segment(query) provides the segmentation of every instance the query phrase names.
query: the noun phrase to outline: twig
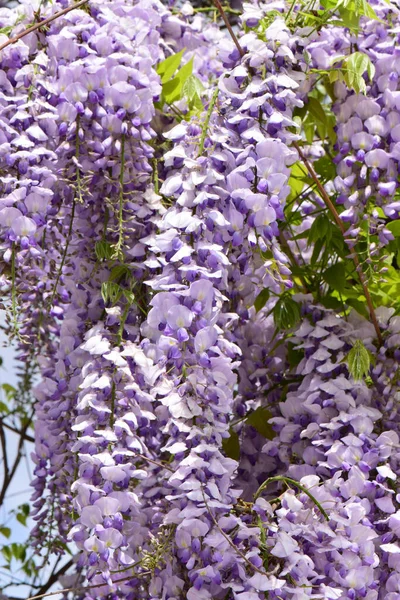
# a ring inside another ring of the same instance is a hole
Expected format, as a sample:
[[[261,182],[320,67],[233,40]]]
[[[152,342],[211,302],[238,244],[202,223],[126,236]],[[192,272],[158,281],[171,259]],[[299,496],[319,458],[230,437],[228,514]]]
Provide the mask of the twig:
[[[230,35],[238,50],[241,57],[245,56],[245,52],[241,46],[232,28],[224,10],[219,0],[213,0],[215,5],[220,13],[223,20],[228,30]]]
[[[230,538],[222,529],[219,525],[214,516],[208,504],[205,496],[203,486],[201,489],[205,505],[210,516],[214,524],[225,539],[238,555],[256,572],[266,576],[268,575],[268,573],[257,568],[238,548],[233,542]]]
[[[225,14],[226,13],[236,15],[241,15],[242,11],[237,9],[233,9],[229,7],[224,7]],[[208,12],[215,10],[213,7],[205,7],[201,8],[195,8],[193,13]]]
[[[319,180],[318,176],[313,167],[304,154],[297,142],[293,142],[293,145],[296,149],[300,157],[307,169],[311,177],[314,181],[326,205],[330,211],[343,236],[344,240],[346,237],[346,230],[344,224],[339,215],[334,205],[324,187]],[[354,265],[355,265],[367,304],[372,322],[380,345],[383,343],[383,340],[379,325],[377,320],[372,300],[362,268],[357,254],[352,251],[352,257]]]
[[[77,200],[81,203],[83,203],[79,162],[80,154],[79,129],[80,125],[80,115],[78,114],[76,118],[75,152],[75,157],[77,165],[76,171],[77,191],[74,191],[74,196],[72,202],[70,222],[64,249],[61,260],[60,266],[59,266],[56,279],[48,309],[50,314],[56,294],[59,282],[61,278],[64,265],[66,261],[71,240],[76,208]]]
[[[89,589],[98,588],[102,587],[109,586],[109,583],[104,583],[78,587],[65,588],[55,591],[49,593],[41,594],[29,597],[27,600],[38,600],[42,598],[57,595],[62,593],[73,592],[83,592]],[[112,583],[118,584],[121,582],[127,581],[132,579],[132,574],[130,576],[116,580]],[[137,574],[137,576],[148,575],[152,572],[148,571],[146,572]]]
[[[8,457],[6,443],[6,439],[3,427],[3,424],[1,420],[0,423],[0,438],[2,450],[3,459],[4,479],[5,481],[8,477],[9,471],[8,461]]]
[[[329,521],[329,517],[328,515],[322,506],[317,500],[309,491],[309,490],[297,481],[291,478],[284,476],[276,476],[269,478],[262,483],[254,496],[254,500],[257,500],[261,494],[263,490],[267,487],[269,483],[277,481],[282,481],[290,483],[296,487],[308,496],[314,503],[319,509],[327,521]]]
[[[201,156],[204,150],[204,146],[211,117],[218,97],[219,91],[218,84],[213,94],[208,108],[203,126],[199,145],[198,156]]]
[[[15,458],[12,466],[9,471],[4,473],[4,478],[2,487],[0,493],[0,506],[2,506],[7,492],[8,488],[12,481],[22,458],[22,451],[24,442],[24,438],[25,434],[29,427],[32,421],[34,412],[33,410],[27,421],[20,434],[21,436],[19,441]]]
[[[80,0],[80,1],[58,12],[44,20],[28,28],[19,34],[9,40],[0,46],[0,51],[10,45],[15,43],[30,33],[31,33],[50,23],[60,17],[75,9],[79,8],[88,2],[90,0]]]
[[[35,441],[34,437],[15,428],[11,426],[6,423],[1,419],[0,420],[0,427],[3,427],[19,435],[23,435],[25,441],[34,442],[36,442]]]
[[[148,457],[137,452],[136,452],[135,456],[136,456],[143,459],[144,460],[157,466],[160,468],[163,468],[168,470],[173,473],[175,472],[175,470],[165,464],[160,463]]]
[[[59,577],[66,573],[66,572],[73,564],[73,559],[71,559],[62,566],[61,566],[59,570],[55,571],[54,569],[46,583],[41,587],[38,591],[39,596],[45,594],[52,585],[58,581]]]

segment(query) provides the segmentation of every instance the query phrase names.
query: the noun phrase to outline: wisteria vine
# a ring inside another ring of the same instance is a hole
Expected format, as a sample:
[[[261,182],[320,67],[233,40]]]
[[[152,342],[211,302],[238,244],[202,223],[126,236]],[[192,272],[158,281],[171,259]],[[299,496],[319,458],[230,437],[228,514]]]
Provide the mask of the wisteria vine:
[[[237,12],[215,0],[215,7],[153,0],[86,0],[74,4],[25,0],[18,8],[0,10],[0,275],[9,337],[18,347],[19,359],[38,379],[32,403],[35,439],[31,545],[40,564],[73,551],[72,565],[62,582],[65,599],[303,600],[307,598],[389,600],[400,598],[399,443],[400,327],[398,304],[400,252],[399,200],[400,146],[400,9],[395,2],[250,2]]]

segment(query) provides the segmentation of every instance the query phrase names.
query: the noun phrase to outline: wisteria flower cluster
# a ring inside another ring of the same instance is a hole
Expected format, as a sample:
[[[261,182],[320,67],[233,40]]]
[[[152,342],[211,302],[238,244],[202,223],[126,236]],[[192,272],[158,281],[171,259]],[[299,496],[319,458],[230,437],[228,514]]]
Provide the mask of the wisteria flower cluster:
[[[247,3],[234,30],[229,24],[230,7],[209,8],[155,0],[90,0],[75,7],[61,0],[51,3],[23,2],[18,9],[0,11],[0,26],[11,35],[0,34],[0,217],[1,287],[6,300],[8,332],[19,348],[19,359],[41,379],[34,389],[35,440],[31,546],[44,561],[72,549],[74,557],[65,598],[147,600],[304,600],[308,598],[387,600],[400,599],[399,442],[400,322],[398,317],[400,108],[398,96],[399,9],[384,2],[346,4],[338,12],[326,1],[317,12],[299,2]]]

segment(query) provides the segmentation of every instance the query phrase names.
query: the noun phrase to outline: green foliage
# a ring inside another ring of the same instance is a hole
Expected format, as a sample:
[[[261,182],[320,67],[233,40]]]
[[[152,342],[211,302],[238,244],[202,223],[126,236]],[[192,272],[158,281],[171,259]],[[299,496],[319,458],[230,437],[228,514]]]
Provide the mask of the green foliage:
[[[188,102],[189,108],[191,110],[195,109],[202,110],[203,108],[203,104],[201,100],[201,96],[205,88],[199,79],[195,75],[190,75],[186,80],[183,85],[182,90],[182,94]]]
[[[300,308],[299,304],[295,302],[289,293],[285,292],[278,300],[274,307],[273,312],[274,322],[277,329],[279,331],[293,328],[300,320]]]
[[[273,416],[265,407],[259,407],[254,411],[250,413],[246,420],[247,424],[253,427],[264,437],[269,440],[273,439],[276,435],[272,427],[267,421]]]
[[[331,241],[333,233],[333,225],[331,221],[326,213],[321,213],[323,214],[318,215],[313,222],[308,234],[308,244],[315,244],[317,241],[322,240],[327,244]]]
[[[20,506],[18,511],[16,515],[16,518],[18,522],[25,526],[27,526],[27,519],[29,515],[30,511],[30,509],[29,504],[25,503]]]
[[[98,260],[108,260],[112,258],[113,253],[113,249],[111,244],[105,241],[97,241],[95,245],[95,253]]]
[[[10,406],[13,400],[15,400],[17,392],[17,389],[10,384],[4,383],[0,387],[5,396],[6,402],[0,401],[0,414],[6,415],[10,413]]]
[[[183,87],[188,78],[192,75],[193,67],[193,58],[184,65],[181,68],[173,78],[163,83],[162,88],[162,96],[165,102],[170,105],[180,100],[183,96]]]
[[[222,443],[222,447],[227,457],[231,458],[234,460],[239,460],[240,456],[240,449],[239,436],[234,430],[230,429],[229,431],[230,435],[228,438],[223,439]]]
[[[12,543],[2,548],[1,551],[9,566],[13,558],[18,561],[24,562],[26,558],[26,545],[21,543]]]
[[[1,526],[0,527],[0,534],[2,535],[8,539],[9,538],[11,534],[11,530],[9,527]]]
[[[400,237],[400,220],[396,220],[391,222],[386,225],[386,228],[392,233],[394,237]]]
[[[338,262],[324,271],[323,276],[324,279],[332,289],[342,293],[345,291],[346,283],[346,265],[342,262]]]
[[[332,160],[329,156],[324,156],[320,158],[313,162],[314,169],[322,181],[328,181],[333,179],[336,175],[336,169],[334,164]]]
[[[307,170],[301,162],[297,162],[292,166],[291,170],[291,174],[288,182],[291,189],[291,193],[289,197],[289,201],[293,200],[299,196],[303,191],[305,185],[312,185],[312,181],[309,177]]]
[[[293,369],[298,366],[298,365],[303,358],[304,356],[304,350],[302,349],[297,349],[294,344],[288,343],[287,348],[287,358],[289,365],[290,368]]]
[[[266,407],[260,407],[255,410],[250,412],[248,416],[244,420],[245,424],[252,427],[266,439],[273,439],[276,435],[272,427],[267,421],[273,416]],[[240,456],[240,441],[238,433],[231,427],[229,431],[229,437],[224,439],[222,443],[222,446],[226,456],[235,460],[239,460]]]
[[[267,287],[258,294],[255,300],[254,305],[257,313],[258,312],[265,306],[265,305],[268,301],[270,297],[270,291]]]
[[[376,19],[378,18],[373,8],[368,2],[367,0],[321,0],[321,4],[326,10],[339,13],[343,26],[350,29],[357,29],[359,25],[359,21],[362,16],[365,16],[371,19]]]
[[[334,143],[336,138],[336,134],[334,130],[335,119],[328,106],[327,105],[323,105],[319,99],[310,95],[308,101],[305,105],[305,116],[303,120],[303,126],[307,142],[311,144],[314,138],[316,129],[320,139],[324,141],[327,137],[330,142]]]
[[[338,80],[343,81],[349,89],[353,89],[357,93],[366,93],[366,85],[364,75],[366,73],[371,81],[375,72],[375,68],[370,59],[365,53],[360,52],[356,52],[347,57],[337,57],[334,62],[338,62],[342,61],[342,67],[328,71],[329,81],[332,83]]]
[[[121,298],[123,293],[123,289],[119,285],[113,281],[107,281],[102,283],[101,292],[102,298],[105,304],[109,303],[109,302],[113,305],[117,303]]]
[[[116,281],[120,282],[124,277],[129,277],[130,274],[130,270],[128,266],[124,264],[116,264],[111,270],[109,278],[110,281]]]
[[[185,51],[185,47],[181,51],[168,57],[163,61],[158,64],[156,71],[160,76],[162,84],[167,83],[172,77],[176,71],[179,67],[181,63],[182,58]]]
[[[361,340],[356,340],[353,347],[347,355],[345,359],[347,363],[349,372],[355,381],[361,380],[368,375],[371,363],[371,354],[365,347]]]
[[[201,97],[204,91],[204,87],[200,79],[193,75],[193,57],[181,67],[181,64],[185,49],[169,57],[160,63],[157,68],[157,73],[161,76],[162,92],[160,100],[155,106],[161,110],[165,104],[171,106],[183,99],[186,99],[189,111],[185,114],[174,111],[174,116],[179,120],[191,118],[194,114],[204,109]]]

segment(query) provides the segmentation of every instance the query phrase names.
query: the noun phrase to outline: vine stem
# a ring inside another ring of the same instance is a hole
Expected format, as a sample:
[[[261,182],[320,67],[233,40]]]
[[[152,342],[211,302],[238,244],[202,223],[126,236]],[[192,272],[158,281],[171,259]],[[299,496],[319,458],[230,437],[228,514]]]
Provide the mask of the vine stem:
[[[199,146],[198,156],[201,156],[204,150],[204,146],[211,117],[213,111],[218,97],[219,92],[219,88],[217,84],[216,90],[215,89],[211,99],[210,104],[207,111],[201,136]]]
[[[15,266],[15,255],[16,253],[15,242],[12,242],[11,266],[12,291],[12,312],[14,333],[18,336],[19,332],[18,322],[17,305],[16,279]]]
[[[33,32],[50,23],[60,17],[66,14],[75,9],[79,8],[88,2],[90,0],[80,0],[80,1],[56,13],[44,20],[26,29],[0,46],[0,51],[8,46],[13,44],[17,42],[28,34]]]
[[[290,483],[296,487],[308,496],[314,503],[319,509],[327,521],[329,521],[329,517],[323,507],[309,491],[309,490],[297,481],[291,478],[284,476],[277,476],[269,478],[263,482],[257,491],[254,496],[254,500],[257,500],[261,494],[263,490],[267,487],[269,483],[277,481],[281,481]]]
[[[167,470],[175,474],[175,470],[167,465],[156,461],[144,455],[137,452],[136,452],[135,456],[140,458],[146,461],[159,467]]]
[[[225,7],[224,10],[225,13],[236,15],[241,15],[242,11],[228,7]],[[205,7],[201,8],[195,8],[193,13],[208,12],[215,10],[213,7]]]
[[[124,178],[125,156],[125,136],[123,133],[121,140],[121,168],[119,178],[119,188],[120,186],[119,195],[118,224],[118,241],[115,246],[115,253],[113,258],[121,258],[124,235],[123,217],[124,199]]]
[[[341,232],[344,239],[346,238],[346,230],[344,224],[337,211],[335,206],[320,181],[316,172],[298,144],[297,142],[293,142],[293,145],[296,149],[300,157],[307,169],[311,177],[314,181],[326,205],[330,211]],[[352,259],[356,269],[366,300],[371,320],[373,325],[380,345],[382,345],[383,340],[370,293],[368,287],[360,262],[358,255],[354,252],[352,252]]]
[[[202,487],[202,493],[205,505],[210,516],[214,524],[225,539],[229,544],[235,551],[254,571],[263,575],[268,576],[268,573],[259,569],[241,552],[226,533],[222,529],[219,525],[209,506],[204,493],[204,489]]]
[[[213,0],[214,3],[220,13],[223,20],[227,28],[230,35],[238,50],[241,57],[245,56],[245,52],[241,46],[231,26],[223,7],[222,6],[219,0]]]
[[[58,285],[62,274],[62,272],[67,256],[71,239],[75,213],[77,197],[80,203],[83,203],[81,184],[81,179],[79,167],[80,146],[79,141],[79,137],[80,115],[78,115],[76,119],[76,128],[75,151],[75,156],[77,164],[76,176],[77,180],[77,194],[74,193],[71,210],[71,217],[64,250],[63,252],[61,261],[49,306],[49,313],[51,309],[57,292]]]
[[[58,595],[62,593],[73,592],[84,592],[87,590],[95,588],[105,587],[110,584],[106,582],[104,583],[90,585],[83,587],[77,587],[65,588],[55,591],[49,593],[41,594],[29,597],[27,600],[38,600],[42,598]],[[133,575],[130,575],[127,577],[119,579],[113,583],[118,583],[130,580],[132,579]],[[151,574],[150,570],[149,572],[139,573],[135,576],[142,576]]]

